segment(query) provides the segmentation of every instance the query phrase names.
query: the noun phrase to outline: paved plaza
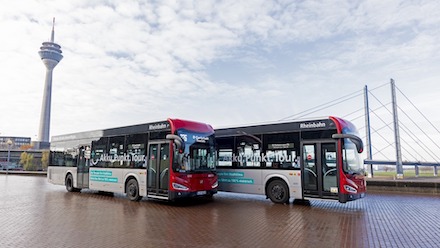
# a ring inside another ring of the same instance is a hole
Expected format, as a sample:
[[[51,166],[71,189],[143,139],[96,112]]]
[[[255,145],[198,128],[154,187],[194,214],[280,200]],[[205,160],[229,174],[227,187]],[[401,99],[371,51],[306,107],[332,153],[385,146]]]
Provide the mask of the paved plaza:
[[[309,206],[296,204],[282,205],[275,204],[261,196],[254,196],[225,193],[218,193],[212,201],[198,201],[173,204],[144,199],[139,202],[131,202],[122,195],[110,196],[86,189],[79,193],[67,193],[63,187],[48,184],[45,177],[35,176],[0,175],[0,247],[106,247],[254,247],[396,247],[440,247],[440,197],[435,195],[388,193],[371,193],[364,199],[345,204],[329,201],[312,201]]]

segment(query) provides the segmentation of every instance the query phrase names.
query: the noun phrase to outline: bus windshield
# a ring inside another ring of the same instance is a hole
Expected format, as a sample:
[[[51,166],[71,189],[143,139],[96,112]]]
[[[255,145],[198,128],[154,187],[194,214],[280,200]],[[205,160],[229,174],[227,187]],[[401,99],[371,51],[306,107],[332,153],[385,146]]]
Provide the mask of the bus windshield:
[[[174,171],[181,172],[204,172],[211,171],[215,170],[216,166],[216,151],[215,147],[214,134],[199,133],[188,131],[184,129],[180,129],[176,132],[182,139],[184,142],[184,147],[180,150],[176,150],[175,153],[173,167]]]
[[[364,170],[363,169],[363,164],[361,161],[360,155],[357,151],[355,144],[350,141],[350,139],[344,139],[343,146],[343,168],[346,173],[355,174],[363,174]]]
[[[364,173],[363,162],[358,151],[359,150],[355,143],[354,144],[350,138],[345,138],[342,143],[343,161],[343,168],[344,172],[351,174],[362,174]],[[342,129],[342,133],[347,134],[355,135],[355,136],[359,137],[359,135],[355,127],[352,124],[347,126]]]

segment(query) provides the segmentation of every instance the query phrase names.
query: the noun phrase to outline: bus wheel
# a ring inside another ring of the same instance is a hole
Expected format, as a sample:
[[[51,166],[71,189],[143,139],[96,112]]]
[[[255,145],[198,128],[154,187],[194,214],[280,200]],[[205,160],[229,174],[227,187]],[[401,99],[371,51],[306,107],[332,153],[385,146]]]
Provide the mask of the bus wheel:
[[[202,197],[206,200],[209,201],[213,201],[214,196],[212,195],[214,194],[209,194],[211,193],[208,194]]]
[[[128,198],[132,201],[139,201],[142,197],[139,193],[139,187],[137,182],[136,179],[132,178],[133,179],[130,179],[126,185],[126,194]]]
[[[281,180],[275,180],[271,182],[270,182],[267,188],[267,195],[271,200],[272,202],[277,203],[288,203],[290,197],[288,188],[285,182]]]
[[[66,190],[69,192],[79,192],[80,190],[81,189],[74,188],[73,183],[73,178],[72,174],[68,174],[66,177],[65,182]]]

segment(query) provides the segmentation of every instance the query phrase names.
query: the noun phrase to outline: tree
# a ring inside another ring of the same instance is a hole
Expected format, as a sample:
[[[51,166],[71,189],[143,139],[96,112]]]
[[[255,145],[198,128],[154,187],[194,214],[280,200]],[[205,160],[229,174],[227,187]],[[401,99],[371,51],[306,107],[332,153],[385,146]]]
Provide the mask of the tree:
[[[50,152],[48,151],[43,151],[42,154],[41,162],[42,168],[43,170],[47,170],[47,169],[49,162],[49,156]]]
[[[28,152],[23,152],[20,156],[20,163],[23,167],[24,170],[28,171],[35,170],[33,162],[34,156],[31,154],[26,153]]]

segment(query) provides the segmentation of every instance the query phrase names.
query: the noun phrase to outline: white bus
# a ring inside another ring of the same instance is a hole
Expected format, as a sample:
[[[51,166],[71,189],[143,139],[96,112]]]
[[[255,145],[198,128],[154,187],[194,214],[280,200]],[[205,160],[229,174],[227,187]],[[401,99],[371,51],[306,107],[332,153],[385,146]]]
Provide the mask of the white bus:
[[[362,152],[362,141],[357,133],[356,128],[348,121],[335,117],[330,117],[326,119],[259,125],[215,129],[219,161],[217,169],[219,181],[219,190],[233,192],[259,194],[265,195],[276,203],[287,203],[291,197],[299,200],[308,199],[330,199],[337,200],[342,203],[364,197],[366,191],[365,176],[363,168],[363,163],[358,153]]]
[[[65,185],[67,191],[72,192],[88,189],[107,192],[125,193],[130,200],[137,201],[144,197],[166,200],[175,200],[180,198],[197,196],[210,197],[217,192],[217,176],[215,172],[215,167],[217,163],[213,128],[207,124],[176,119],[169,119],[165,121],[95,131],[76,133],[52,137],[50,162],[48,168],[47,177],[49,182],[58,185]]]

